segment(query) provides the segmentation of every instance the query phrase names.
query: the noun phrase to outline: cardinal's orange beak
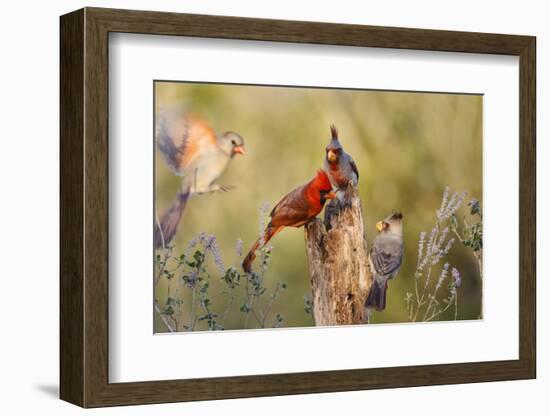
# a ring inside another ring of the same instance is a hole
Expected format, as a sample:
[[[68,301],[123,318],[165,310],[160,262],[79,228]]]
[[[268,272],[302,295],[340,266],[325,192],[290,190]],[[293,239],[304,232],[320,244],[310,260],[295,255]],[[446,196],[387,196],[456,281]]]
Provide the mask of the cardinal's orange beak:
[[[331,191],[330,193],[329,191],[329,193],[325,195],[325,199],[334,199],[336,198],[336,194],[335,193]]]
[[[244,155],[246,154],[246,150],[245,150],[244,146],[240,145],[241,146],[235,146],[233,149],[233,153]]]

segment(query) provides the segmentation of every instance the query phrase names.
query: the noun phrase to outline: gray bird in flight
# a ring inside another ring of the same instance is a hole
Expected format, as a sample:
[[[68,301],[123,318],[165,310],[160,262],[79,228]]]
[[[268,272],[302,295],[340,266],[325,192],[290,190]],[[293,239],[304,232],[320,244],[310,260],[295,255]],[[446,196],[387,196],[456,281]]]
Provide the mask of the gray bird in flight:
[[[221,191],[226,192],[232,188],[215,183],[226,169],[235,155],[245,155],[244,139],[237,133],[230,131],[217,135],[211,127],[201,118],[186,111],[180,106],[176,106],[160,112],[156,127],[156,140],[157,146],[168,166],[174,174],[182,177],[180,189],[170,207],[155,226],[154,240],[155,248],[165,247],[174,237],[189,198],[193,195]]]

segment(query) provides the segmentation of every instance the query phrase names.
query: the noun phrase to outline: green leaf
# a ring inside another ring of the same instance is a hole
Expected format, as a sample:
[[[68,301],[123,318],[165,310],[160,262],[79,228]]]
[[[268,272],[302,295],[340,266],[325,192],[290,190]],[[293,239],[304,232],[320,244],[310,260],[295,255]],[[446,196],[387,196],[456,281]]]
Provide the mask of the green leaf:
[[[251,310],[250,306],[247,304],[243,304],[242,306],[241,304],[240,311],[244,313],[249,313]]]
[[[451,225],[451,229],[456,230],[458,226],[458,221],[455,214],[452,214],[451,219],[450,217]]]
[[[173,310],[172,306],[167,306],[162,312],[163,315],[168,315],[170,316],[174,314],[174,308]]]

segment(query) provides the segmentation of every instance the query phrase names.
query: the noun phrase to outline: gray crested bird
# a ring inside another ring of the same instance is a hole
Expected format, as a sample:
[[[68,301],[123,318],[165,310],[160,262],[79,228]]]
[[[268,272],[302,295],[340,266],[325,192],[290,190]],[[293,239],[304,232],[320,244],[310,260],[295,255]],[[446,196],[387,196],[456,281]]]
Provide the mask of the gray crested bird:
[[[175,106],[161,111],[157,121],[156,136],[157,146],[170,170],[176,175],[182,177],[180,188],[172,204],[155,226],[154,239],[155,248],[161,248],[165,246],[174,238],[184,210],[191,195],[227,191],[232,188],[215,183],[226,169],[235,155],[240,154],[245,155],[244,139],[237,133],[230,131],[217,135],[209,125],[199,117],[186,111],[182,106]]]
[[[332,124],[330,127],[331,134],[331,138],[325,150],[324,168],[328,175],[332,186],[335,187],[337,199],[333,200],[325,209],[325,224],[328,230],[330,227],[330,220],[332,216],[338,213],[340,209],[349,204],[347,197],[347,191],[350,184],[356,188],[358,184],[359,175],[357,167],[353,159],[349,154],[345,152],[339,140],[337,128]]]
[[[378,233],[373,242],[369,258],[370,266],[373,273],[373,283],[364,306],[369,310],[373,308],[379,311],[384,310],[386,305],[386,296],[388,281],[396,276],[402,263],[403,251],[403,217],[401,213],[392,213],[391,215],[376,224]]]

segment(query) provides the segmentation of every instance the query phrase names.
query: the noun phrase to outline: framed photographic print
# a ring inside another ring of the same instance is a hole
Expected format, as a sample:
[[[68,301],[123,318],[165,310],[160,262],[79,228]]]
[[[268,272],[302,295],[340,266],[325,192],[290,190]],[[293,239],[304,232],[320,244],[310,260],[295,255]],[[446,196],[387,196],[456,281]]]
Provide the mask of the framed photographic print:
[[[535,37],[90,8],[86,8],[61,17],[61,399],[86,407],[199,400],[535,378],[536,373],[535,294]]]

